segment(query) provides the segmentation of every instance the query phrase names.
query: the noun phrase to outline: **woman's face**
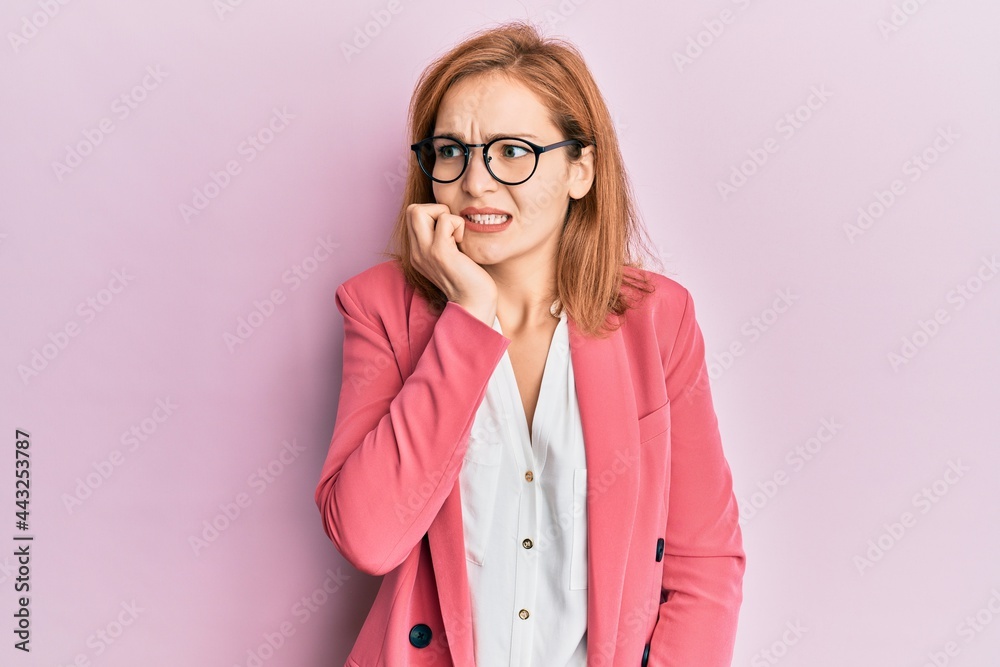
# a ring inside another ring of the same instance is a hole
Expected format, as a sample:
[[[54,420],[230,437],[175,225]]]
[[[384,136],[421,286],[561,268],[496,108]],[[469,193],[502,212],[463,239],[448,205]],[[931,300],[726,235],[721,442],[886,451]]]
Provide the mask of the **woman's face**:
[[[486,169],[481,148],[473,148],[467,169],[458,180],[447,184],[432,182],[435,201],[448,206],[452,214],[465,216],[466,209],[494,209],[510,215],[509,223],[487,231],[474,230],[467,223],[459,249],[481,265],[517,269],[533,273],[554,264],[558,240],[566,217],[569,200],[582,198],[589,190],[593,181],[593,146],[586,147],[581,158],[575,162],[570,160],[572,145],[541,153],[535,173],[524,183],[512,186],[499,183]],[[487,74],[464,78],[448,89],[438,110],[433,135],[450,135],[470,144],[485,143],[495,136],[519,137],[544,146],[567,139],[549,119],[549,111],[531,90],[502,76]]]

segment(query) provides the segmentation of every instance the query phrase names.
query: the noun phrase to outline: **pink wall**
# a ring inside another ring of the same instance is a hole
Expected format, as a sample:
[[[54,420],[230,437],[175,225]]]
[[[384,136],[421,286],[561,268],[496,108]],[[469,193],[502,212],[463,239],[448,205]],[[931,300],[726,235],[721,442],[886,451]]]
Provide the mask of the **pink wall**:
[[[626,161],[665,270],[694,293],[711,363],[716,406],[743,513],[748,566],[735,666],[994,665],[1000,652],[1000,504],[997,493],[1000,301],[998,7],[992,2],[717,0],[711,3],[457,2],[272,3],[230,0],[156,4],[12,0],[0,10],[3,142],[0,209],[0,300],[4,323],[0,362],[0,497],[7,516],[0,537],[0,609],[10,628],[14,607],[14,429],[31,433],[31,654],[15,651],[9,629],[0,656],[3,665],[255,665],[342,665],[379,583],[346,564],[322,531],[312,495],[333,427],[340,380],[342,321],[332,299],[338,283],[379,261],[397,207],[408,150],[403,124],[411,89],[424,64],[475,28],[506,18],[533,18],[580,45],[616,117]]]

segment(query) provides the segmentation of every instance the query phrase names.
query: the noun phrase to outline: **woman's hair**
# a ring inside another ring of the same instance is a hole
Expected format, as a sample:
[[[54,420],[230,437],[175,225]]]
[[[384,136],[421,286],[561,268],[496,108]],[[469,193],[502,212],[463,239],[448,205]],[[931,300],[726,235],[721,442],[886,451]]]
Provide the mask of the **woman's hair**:
[[[421,75],[409,105],[408,122],[412,144],[432,134],[440,104],[449,87],[465,77],[482,74],[499,74],[528,86],[551,112],[551,120],[566,137],[594,147],[594,182],[589,192],[579,200],[569,199],[568,213],[557,250],[555,277],[558,299],[586,335],[604,335],[608,313],[622,314],[634,304],[623,293],[623,283],[647,294],[654,288],[638,271],[625,273],[624,266],[642,267],[643,263],[632,254],[636,245],[648,253],[649,248],[639,236],[647,234],[639,218],[620,151],[613,121],[601,94],[577,47],[562,39],[542,37],[534,26],[518,20],[476,33],[433,62]],[[446,303],[446,295],[411,264],[409,235],[406,226],[406,208],[411,203],[435,203],[431,182],[420,170],[415,159],[409,162],[401,209],[385,254],[398,260],[408,282],[439,312]],[[566,147],[570,159],[579,159],[581,149],[574,145]]]

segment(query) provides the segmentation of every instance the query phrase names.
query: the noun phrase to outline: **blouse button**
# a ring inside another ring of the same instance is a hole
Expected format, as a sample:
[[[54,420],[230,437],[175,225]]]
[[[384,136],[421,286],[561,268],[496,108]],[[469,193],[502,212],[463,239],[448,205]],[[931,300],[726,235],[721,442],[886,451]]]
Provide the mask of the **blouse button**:
[[[526,481],[531,482],[533,479],[533,474],[530,470],[526,472],[524,476]]]
[[[525,538],[522,542],[522,546],[526,549],[531,549],[533,545],[533,543],[531,539],[530,539]]]
[[[529,612],[525,609],[521,609],[518,614],[521,619],[523,620],[528,618],[529,616]]]

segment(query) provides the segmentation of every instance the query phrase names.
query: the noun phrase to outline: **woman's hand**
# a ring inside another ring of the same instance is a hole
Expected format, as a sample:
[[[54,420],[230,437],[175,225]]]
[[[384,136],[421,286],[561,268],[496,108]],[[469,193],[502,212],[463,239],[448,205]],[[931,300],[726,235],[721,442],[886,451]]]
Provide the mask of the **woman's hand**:
[[[414,267],[441,289],[449,301],[458,303],[483,322],[492,327],[496,314],[498,295],[497,286],[488,272],[461,251],[457,244],[463,241],[465,228],[465,218],[452,214],[446,204],[410,204],[405,211],[411,250],[411,261]]]

